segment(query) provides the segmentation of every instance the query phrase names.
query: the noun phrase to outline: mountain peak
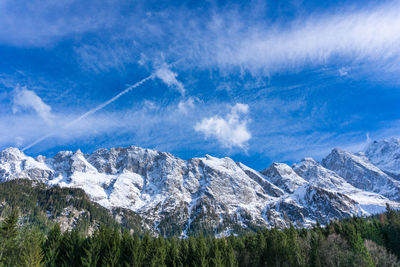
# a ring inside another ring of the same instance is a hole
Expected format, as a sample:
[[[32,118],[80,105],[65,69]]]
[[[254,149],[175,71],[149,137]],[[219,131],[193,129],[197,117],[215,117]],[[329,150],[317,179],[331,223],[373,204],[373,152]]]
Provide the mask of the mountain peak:
[[[342,177],[348,182],[357,188],[371,192],[382,194],[382,195],[391,199],[400,200],[400,183],[391,178],[370,162],[363,156],[359,156],[343,151],[333,150],[327,157],[322,160],[322,166],[335,172]]]
[[[389,139],[384,139],[380,141],[375,141],[369,144],[365,150],[365,154],[369,161],[375,165],[388,174],[400,180],[400,138],[387,138]]]
[[[119,148],[99,149],[90,154],[85,154],[80,151],[61,151],[51,158],[38,156],[35,160],[14,147],[6,149],[0,153],[0,181],[21,178],[38,180],[49,185],[80,188],[84,190],[92,200],[109,209],[116,207],[129,209],[145,219],[147,226],[155,231],[175,227],[185,235],[197,227],[211,227],[213,232],[223,231],[238,225],[243,227],[264,226],[287,226],[292,223],[297,226],[310,226],[317,221],[327,222],[332,219],[361,214],[369,214],[385,209],[385,202],[395,207],[400,206],[400,183],[396,181],[370,162],[364,154],[356,155],[336,148],[320,163],[311,158],[306,158],[291,167],[284,163],[273,163],[261,172],[256,171],[239,162],[235,162],[229,157],[219,158],[208,155],[203,157],[184,160],[164,152],[132,146]],[[396,147],[396,142],[392,142],[390,148]],[[383,149],[370,151],[393,151]]]
[[[306,183],[308,183],[303,178],[296,174],[296,173],[291,167],[284,163],[272,163],[269,168],[265,169],[261,172],[268,180],[283,190],[290,193],[294,192],[296,189]]]
[[[302,159],[302,162],[309,162],[316,163],[316,162],[313,158],[309,157],[306,157]]]
[[[0,159],[3,160],[19,160],[26,156],[25,155],[22,151],[17,148],[13,147],[11,147],[4,149],[0,154]]]

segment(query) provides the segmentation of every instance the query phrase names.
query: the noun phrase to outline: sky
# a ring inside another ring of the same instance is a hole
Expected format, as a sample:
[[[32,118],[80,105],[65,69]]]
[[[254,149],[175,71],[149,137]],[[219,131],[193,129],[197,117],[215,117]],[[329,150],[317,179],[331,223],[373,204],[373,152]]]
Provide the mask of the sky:
[[[295,163],[305,157],[324,158],[335,146],[353,152],[362,151],[369,141],[400,135],[400,1],[182,1],[40,0],[2,0],[0,4],[0,150],[16,146],[31,156],[43,155],[51,156],[61,150],[81,150],[88,154],[98,149],[133,145],[169,152],[184,159],[209,155],[232,158],[258,170],[268,167],[271,162]]]

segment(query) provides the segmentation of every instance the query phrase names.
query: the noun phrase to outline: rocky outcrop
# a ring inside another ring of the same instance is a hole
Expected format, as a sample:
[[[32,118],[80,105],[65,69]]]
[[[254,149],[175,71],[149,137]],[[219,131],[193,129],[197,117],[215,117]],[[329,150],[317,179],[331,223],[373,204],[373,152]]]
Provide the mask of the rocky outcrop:
[[[259,172],[229,158],[216,158],[208,155],[204,157],[185,160],[175,157],[169,153],[131,146],[122,148],[101,149],[86,155],[79,150],[75,152],[63,151],[50,158],[39,156],[34,159],[15,148],[8,148],[0,153],[0,181],[22,178],[41,181],[51,186],[82,188],[92,200],[109,209],[122,208],[131,210],[140,216],[147,227],[166,235],[178,232],[185,236],[199,228],[218,234],[238,227],[252,229],[259,226],[274,227],[286,227],[292,224],[301,227],[307,227],[319,222],[323,224],[335,219],[357,215],[367,215],[384,210],[387,203],[395,207],[399,206],[400,194],[400,183],[387,174],[387,170],[396,170],[397,155],[393,149],[383,149],[386,145],[371,145],[366,154],[355,154],[335,149],[320,163],[310,158],[306,158],[292,167],[282,163],[273,163],[270,167]],[[390,167],[384,172],[371,161]],[[385,156],[384,164],[376,159]]]

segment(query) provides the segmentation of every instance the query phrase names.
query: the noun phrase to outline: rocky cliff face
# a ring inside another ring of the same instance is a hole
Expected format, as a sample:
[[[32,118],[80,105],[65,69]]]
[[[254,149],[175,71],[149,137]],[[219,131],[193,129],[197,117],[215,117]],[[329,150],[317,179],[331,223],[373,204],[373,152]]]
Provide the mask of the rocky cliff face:
[[[398,207],[400,198],[400,183],[387,173],[390,168],[392,174],[400,171],[397,167],[397,154],[391,149],[377,149],[374,144],[365,154],[356,155],[335,149],[320,163],[308,157],[292,167],[282,163],[274,163],[268,168],[259,172],[229,158],[216,158],[211,156],[182,160],[168,153],[131,146],[124,148],[101,149],[87,156],[80,151],[72,152],[60,152],[52,158],[38,157],[34,159],[15,148],[8,148],[0,153],[0,180],[5,181],[20,178],[34,179],[50,185],[81,188],[96,202],[109,209],[119,207],[131,210],[139,215],[148,228],[166,235],[178,234],[185,236],[201,229],[215,234],[237,232],[244,228],[271,227],[286,227],[291,224],[301,227],[307,227],[317,222],[326,223],[334,219],[357,215],[366,215],[385,210],[385,203]],[[372,161],[388,167],[384,171],[373,165]],[[378,157],[385,157],[384,163],[378,162]]]
[[[363,190],[380,194],[390,199],[398,201],[400,200],[400,182],[387,175],[381,170],[368,161],[368,160],[363,154],[355,155],[335,148],[327,157],[322,160],[322,165],[327,168],[335,172],[355,187]]]
[[[391,139],[386,139],[379,141],[375,141],[370,144],[366,149],[365,154],[369,161],[386,173],[400,181],[400,138],[389,138]]]

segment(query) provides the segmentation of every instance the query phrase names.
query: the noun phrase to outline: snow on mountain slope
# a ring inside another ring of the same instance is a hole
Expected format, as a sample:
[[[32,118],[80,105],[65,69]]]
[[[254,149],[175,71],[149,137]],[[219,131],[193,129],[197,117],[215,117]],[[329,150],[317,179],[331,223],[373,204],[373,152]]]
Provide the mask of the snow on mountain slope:
[[[229,215],[233,214],[238,210],[244,210],[256,219],[261,220],[259,213],[264,207],[264,203],[269,197],[258,183],[251,179],[229,158],[220,159],[209,156],[184,161],[169,154],[135,147],[123,149],[115,149],[98,151],[89,156],[88,160],[101,171],[108,171],[114,180],[108,200],[110,206],[124,206],[155,220],[160,220],[163,212],[173,212],[177,205],[186,209],[187,213],[184,218],[194,220],[189,216],[195,216],[193,209],[200,202],[206,202],[213,213]],[[107,161],[103,158],[111,159]]]
[[[360,205],[362,214],[371,214],[385,210],[386,203],[393,205],[396,205],[396,203],[383,196],[376,193],[365,191],[355,187],[349,183],[335,172],[325,168],[322,165],[311,158],[305,158],[299,164],[294,164],[293,168],[299,176],[303,177],[306,180],[313,186],[325,189],[326,190],[339,192],[347,196]]]
[[[309,158],[291,167],[282,163],[274,163],[268,168],[260,172],[254,170],[229,158],[217,158],[210,156],[185,160],[175,157],[169,153],[131,146],[123,148],[100,149],[86,156],[79,150],[75,152],[66,151],[60,152],[50,159],[40,156],[34,159],[15,148],[8,148],[0,153],[0,181],[21,178],[41,181],[49,185],[82,188],[91,199],[110,209],[120,207],[129,209],[140,215],[148,228],[159,232],[164,235],[180,233],[184,236],[201,229],[218,234],[238,227],[254,229],[259,226],[288,226],[292,223],[298,226],[309,226],[317,222],[326,223],[333,219],[357,215],[366,215],[382,211],[387,203],[397,207],[399,203],[390,200],[398,200],[397,182],[362,157],[335,150],[324,161],[325,167]]]
[[[5,181],[13,179],[22,178],[37,179],[35,180],[46,181],[52,178],[54,171],[44,163],[27,156],[22,152],[16,148],[7,148],[0,153],[0,181]]]
[[[291,223],[298,227],[308,227],[318,222],[325,224],[335,218],[343,218],[358,215],[360,215],[361,211],[356,202],[346,195],[337,191],[333,191],[307,184],[299,188],[291,195],[281,199],[268,207],[266,211],[266,217],[271,220],[274,226],[283,227],[288,227]],[[283,215],[277,216],[277,212]]]
[[[236,164],[252,179],[262,186],[266,193],[274,197],[279,197],[285,194],[284,191],[272,183],[263,175],[261,173],[254,170],[239,162]]]
[[[400,201],[400,182],[395,180],[368,161],[365,157],[356,155],[337,149],[333,149],[331,153],[327,157],[322,160],[322,166],[335,172],[349,183],[358,188],[366,191],[380,194],[392,200]]]
[[[284,182],[294,185],[295,189],[267,207],[265,213],[266,218],[275,226],[286,227],[291,223],[299,227],[307,227],[313,224],[317,221],[323,224],[327,223],[334,218],[340,218],[358,215],[366,215],[384,211],[386,202],[393,206],[398,206],[398,203],[390,200],[378,194],[364,191],[355,187],[350,184],[336,173],[323,167],[321,164],[310,158],[305,158],[299,163],[293,165],[293,171],[289,166],[281,164],[274,164],[270,167],[268,172],[262,172],[267,176],[272,176],[271,173],[281,173],[283,177],[279,179],[275,174],[273,181],[278,181],[281,185]],[[272,172],[275,169],[281,170]]]
[[[400,180],[400,138],[389,138],[391,139],[386,139],[379,141],[375,141],[369,144],[365,151],[365,154],[369,161],[386,173]]]
[[[272,198],[264,188],[275,190],[279,193],[279,189],[271,184],[270,188],[266,187],[267,182],[260,184],[246,174],[234,161],[229,158],[220,159],[209,156],[184,161],[167,153],[135,147],[113,148],[109,150],[101,149],[85,157],[81,151],[73,152],[59,152],[52,158],[46,159],[42,156],[36,160],[25,155],[17,149],[8,149],[2,152],[0,159],[0,172],[2,181],[18,178],[38,179],[50,185],[81,188],[95,201],[108,208],[117,207],[128,208],[142,215],[152,225],[159,225],[166,217],[177,216],[182,219],[178,223],[184,228],[190,229],[190,222],[196,222],[196,218],[201,212],[198,207],[207,208],[207,216],[212,215],[216,224],[223,223],[227,219],[241,224],[244,219],[238,217],[242,216],[259,225],[267,225],[261,215],[266,203]],[[257,172],[249,168],[246,170],[256,174]],[[41,173],[48,173],[47,178]],[[32,175],[39,172],[38,176]]]
[[[337,190],[338,189],[347,190],[347,188],[354,188],[349,184],[341,177],[334,172],[325,168],[320,164],[311,158],[305,158],[299,163],[293,165],[293,168],[296,173],[312,184],[329,189]]]
[[[261,173],[271,182],[283,190],[288,193],[292,193],[299,187],[307,183],[303,178],[297,175],[292,168],[287,165],[283,163],[273,163],[268,169],[264,169]]]

